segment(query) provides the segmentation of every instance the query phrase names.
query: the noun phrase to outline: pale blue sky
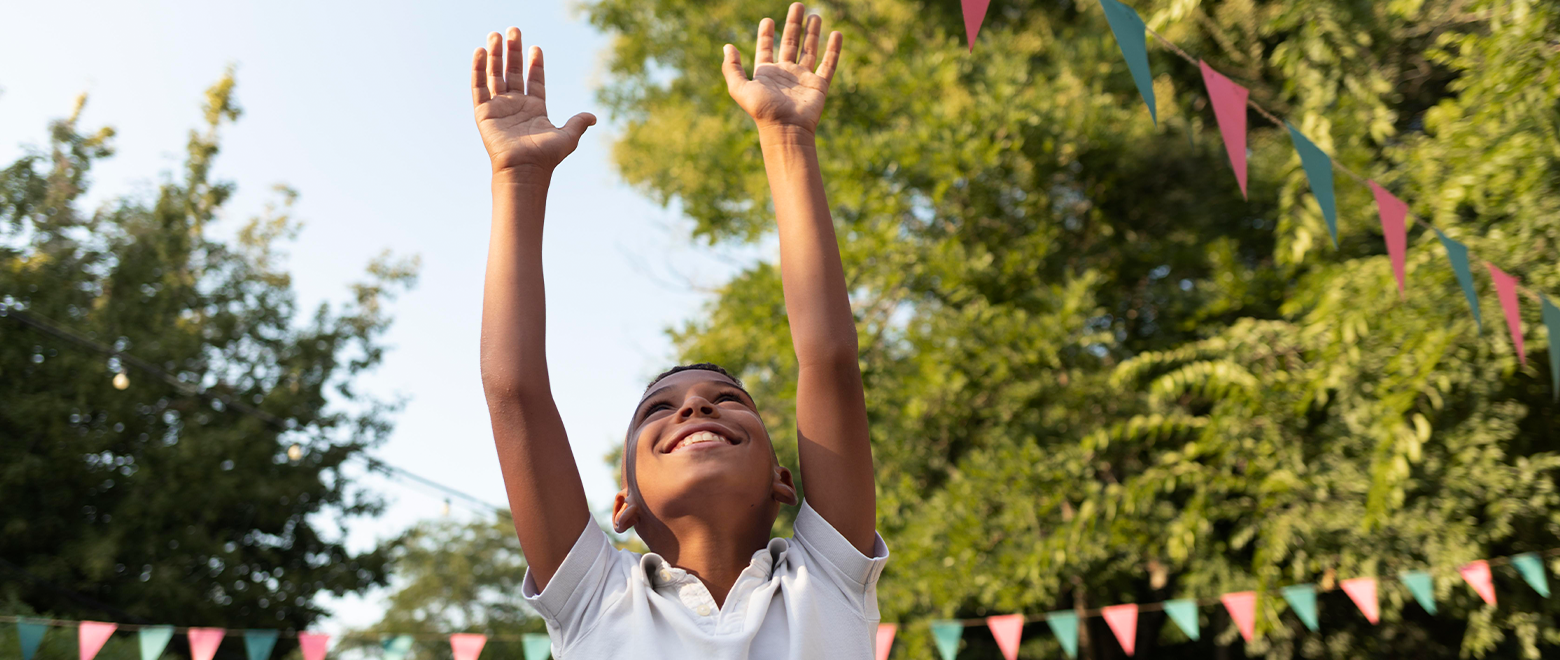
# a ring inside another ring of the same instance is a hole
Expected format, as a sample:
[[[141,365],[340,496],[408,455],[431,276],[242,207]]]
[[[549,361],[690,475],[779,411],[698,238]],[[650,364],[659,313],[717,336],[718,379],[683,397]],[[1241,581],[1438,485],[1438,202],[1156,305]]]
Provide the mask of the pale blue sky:
[[[162,172],[177,172],[189,130],[198,125],[201,94],[230,63],[237,63],[237,96],[245,115],[225,132],[217,174],[239,185],[217,232],[228,232],[264,208],[272,184],[285,183],[302,193],[296,210],[305,227],[290,253],[295,285],[305,310],[324,300],[340,300],[371,258],[383,249],[422,256],[419,288],[395,303],[396,324],[386,340],[392,347],[382,368],[363,379],[370,391],[408,397],[392,439],[376,453],[391,462],[499,504],[505,501],[478,376],[477,339],[490,203],[486,159],[470,115],[469,57],[488,32],[516,25],[547,52],[549,109],[557,123],[580,110],[608,116],[594,100],[608,38],[593,31],[571,3],[548,1],[433,3],[383,2],[98,2],[2,0],[0,15],[0,164],[14,160],[23,144],[44,144],[47,120],[65,115],[78,92],[91,94],[82,124],[115,126],[117,155],[95,170],[93,200],[151,190]],[[697,313],[708,288],[724,280],[755,253],[690,244],[685,219],[645,199],[620,181],[609,162],[612,125],[595,126],[554,177],[546,235],[549,353],[554,388],[593,508],[607,506],[615,486],[602,458],[618,440],[645,381],[672,360],[664,329]],[[442,498],[375,479],[391,505],[383,518],[354,524],[350,541],[359,548],[442,511]],[[337,603],[339,615],[328,629],[373,621],[377,597]]]

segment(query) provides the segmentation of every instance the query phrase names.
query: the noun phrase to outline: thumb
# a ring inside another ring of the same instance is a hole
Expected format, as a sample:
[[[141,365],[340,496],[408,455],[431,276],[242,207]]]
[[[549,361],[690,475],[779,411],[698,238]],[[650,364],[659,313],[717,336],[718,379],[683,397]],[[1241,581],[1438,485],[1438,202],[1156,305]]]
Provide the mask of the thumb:
[[[734,45],[726,44],[723,48],[724,59],[722,66],[722,71],[728,87],[728,93],[733,92],[749,80],[742,65],[740,53]]]
[[[586,112],[582,112],[571,117],[564,125],[561,130],[567,133],[577,141],[582,137],[588,127],[594,125],[597,120],[593,114]]]

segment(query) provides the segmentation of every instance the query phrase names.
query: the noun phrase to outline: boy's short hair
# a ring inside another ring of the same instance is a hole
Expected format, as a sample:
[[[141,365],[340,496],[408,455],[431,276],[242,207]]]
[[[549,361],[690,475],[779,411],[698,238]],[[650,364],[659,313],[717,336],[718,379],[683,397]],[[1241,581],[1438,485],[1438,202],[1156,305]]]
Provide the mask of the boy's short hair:
[[[677,373],[693,370],[701,370],[714,372],[730,378],[738,387],[746,391],[744,386],[738,378],[719,365],[707,362],[700,362],[691,364],[675,366],[659,374],[646,386],[645,391],[647,392],[663,379]]]

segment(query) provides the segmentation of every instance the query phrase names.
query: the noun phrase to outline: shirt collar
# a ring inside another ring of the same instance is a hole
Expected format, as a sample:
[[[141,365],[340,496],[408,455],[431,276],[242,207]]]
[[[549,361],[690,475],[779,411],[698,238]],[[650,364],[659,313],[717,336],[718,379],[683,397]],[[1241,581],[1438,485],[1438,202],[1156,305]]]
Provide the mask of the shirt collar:
[[[674,586],[686,581],[695,579],[682,569],[672,566],[657,553],[649,552],[641,556],[640,565],[644,575],[651,587]],[[788,539],[776,537],[771,539],[765,548],[755,551],[747,570],[756,573],[763,579],[767,580],[779,570],[785,560],[789,547]]]

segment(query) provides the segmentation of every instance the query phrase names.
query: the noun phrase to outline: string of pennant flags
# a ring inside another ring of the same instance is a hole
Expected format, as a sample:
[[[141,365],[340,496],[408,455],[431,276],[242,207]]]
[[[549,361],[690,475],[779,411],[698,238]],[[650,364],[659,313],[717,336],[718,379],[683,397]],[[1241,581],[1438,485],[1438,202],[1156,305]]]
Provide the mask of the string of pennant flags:
[[[1340,171],[1372,191],[1400,298],[1406,298],[1406,255],[1408,223],[1418,224],[1434,231],[1443,247],[1481,335],[1484,326],[1469,261],[1476,259],[1486,267],[1496,291],[1514,350],[1522,366],[1528,365],[1521,323],[1520,297],[1539,303],[1543,323],[1548,329],[1552,384],[1555,401],[1560,402],[1560,309],[1547,295],[1529,289],[1495,263],[1472,255],[1466,246],[1421,217],[1411,214],[1407,204],[1376,182],[1337,162],[1295,127],[1252,100],[1247,89],[1191,55],[1147,25],[1133,8],[1117,0],[1099,0],[1138,91],[1157,127],[1156,103],[1146,46],[1148,34],[1185,61],[1199,67],[1233,171],[1243,196],[1247,197],[1247,106],[1277,126],[1287,129],[1328,228],[1334,247],[1338,247],[1334,171]],[[961,0],[968,44],[972,52],[990,0]]]
[[[1222,594],[1218,599],[1202,600],[1186,598],[1146,604],[1120,604],[1097,609],[1056,611],[1038,615],[1011,614],[990,616],[980,619],[933,620],[929,627],[942,660],[955,660],[965,629],[986,625],[1006,660],[1016,660],[1024,625],[1044,621],[1069,659],[1077,657],[1081,619],[1102,616],[1126,656],[1134,656],[1140,611],[1163,611],[1190,640],[1200,640],[1199,608],[1222,605],[1247,643],[1254,639],[1258,595],[1254,590]],[[1496,606],[1497,600],[1491,567],[1509,563],[1535,592],[1546,598],[1551,594],[1543,557],[1560,554],[1560,549],[1468,562],[1456,570],[1486,605]],[[1340,580],[1338,585],[1372,625],[1380,621],[1377,576],[1363,576]],[[1314,633],[1319,627],[1316,583],[1281,586],[1279,593],[1302,623]],[[1404,570],[1396,576],[1428,614],[1435,615],[1438,610],[1434,595],[1434,578],[1429,570]],[[876,659],[887,660],[900,623],[881,623],[876,632]]]
[[[176,633],[187,635],[191,660],[212,660],[220,644],[230,633],[243,639],[247,660],[270,660],[279,637],[296,637],[303,660],[326,660],[331,635],[313,632],[284,633],[274,629],[247,629],[233,630],[211,627],[177,627],[170,625],[119,624],[110,622],[57,620],[14,616],[0,616],[0,621],[15,621],[22,660],[32,660],[50,627],[77,628],[78,660],[92,660],[116,631],[133,632],[137,634],[141,660],[159,660]],[[487,635],[475,633],[454,633],[437,637],[447,637],[455,660],[477,660],[488,641],[520,641],[525,660],[547,660],[551,655],[550,637],[541,633],[528,633],[521,635]],[[380,636],[383,660],[405,660],[416,640],[427,635],[387,634]],[[350,634],[346,637],[363,637],[359,634]]]

